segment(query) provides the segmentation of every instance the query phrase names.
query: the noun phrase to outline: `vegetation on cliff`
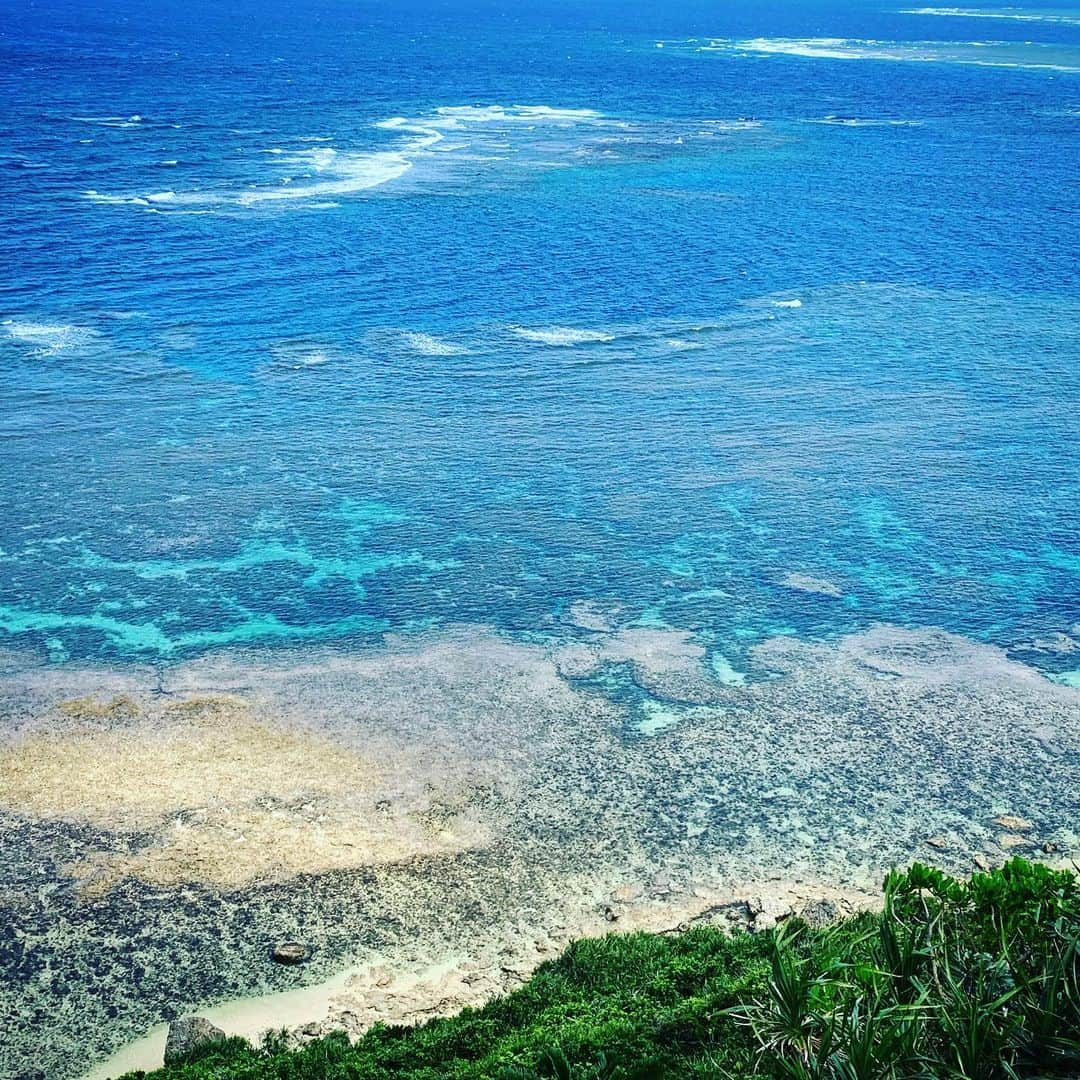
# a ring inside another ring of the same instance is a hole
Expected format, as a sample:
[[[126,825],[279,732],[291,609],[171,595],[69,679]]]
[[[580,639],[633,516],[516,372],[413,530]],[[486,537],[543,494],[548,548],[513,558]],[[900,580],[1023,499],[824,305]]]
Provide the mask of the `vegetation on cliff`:
[[[155,1080],[315,1080],[384,1080],[391,1077],[413,1080],[535,1080],[609,1080],[651,1077],[702,1078],[787,1077],[796,1080],[1064,1077],[1080,1076],[1080,893],[1075,875],[1017,859],[995,871],[962,882],[919,864],[886,880],[883,910],[819,929],[791,921],[767,933],[730,935],[707,925],[675,935],[632,934],[576,942],[558,959],[543,966],[523,988],[484,1007],[411,1029],[376,1027],[356,1042],[335,1035],[292,1049],[284,1036],[271,1037],[259,1048],[237,1038],[210,1044],[150,1075]]]

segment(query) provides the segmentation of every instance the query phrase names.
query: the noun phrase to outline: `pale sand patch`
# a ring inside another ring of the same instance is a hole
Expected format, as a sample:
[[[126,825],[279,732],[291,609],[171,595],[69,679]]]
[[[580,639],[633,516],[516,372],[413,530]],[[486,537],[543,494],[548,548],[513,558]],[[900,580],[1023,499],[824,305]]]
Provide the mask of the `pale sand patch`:
[[[144,712],[131,697],[109,701],[80,700],[61,703],[57,711],[81,724],[74,729],[34,731],[0,750],[0,801],[10,809],[33,816],[86,822],[101,829],[151,833],[154,842],[130,852],[96,851],[67,869],[88,888],[102,891],[128,875],[161,885],[195,881],[230,887],[259,878],[274,878],[403,860],[422,854],[456,852],[485,841],[485,830],[466,816],[409,814],[380,797],[382,775],[366,756],[313,733],[289,730],[254,718],[248,705],[236,697],[196,697]],[[107,727],[89,721],[101,719],[114,722]]]

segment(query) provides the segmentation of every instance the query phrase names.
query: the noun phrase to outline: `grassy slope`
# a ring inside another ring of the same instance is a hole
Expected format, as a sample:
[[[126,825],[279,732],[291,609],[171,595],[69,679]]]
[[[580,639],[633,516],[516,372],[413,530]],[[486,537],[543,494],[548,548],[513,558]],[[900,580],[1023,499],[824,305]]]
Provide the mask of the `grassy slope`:
[[[960,883],[922,866],[889,878],[883,914],[859,916],[824,931],[789,925],[775,933],[731,936],[707,926],[675,936],[636,934],[577,942],[518,991],[483,1007],[413,1029],[375,1028],[355,1043],[333,1036],[290,1051],[279,1038],[257,1048],[235,1038],[150,1074],[156,1080],[210,1080],[214,1078],[461,1078],[580,1078],[781,1076],[843,1080],[896,1077],[1080,1077],[1080,893],[1074,876],[1015,860],[1000,871]]]

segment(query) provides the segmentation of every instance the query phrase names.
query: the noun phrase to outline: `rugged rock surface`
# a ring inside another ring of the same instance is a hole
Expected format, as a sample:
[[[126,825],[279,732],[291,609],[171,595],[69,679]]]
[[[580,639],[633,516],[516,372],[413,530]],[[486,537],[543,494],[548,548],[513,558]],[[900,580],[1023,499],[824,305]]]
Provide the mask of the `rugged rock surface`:
[[[380,1017],[419,1016],[469,994],[486,1001],[580,933],[641,929],[671,930],[696,921],[749,926],[748,900],[789,882],[793,912],[815,898],[807,881],[878,893],[884,872],[918,857],[953,872],[970,872],[976,854],[995,866],[1009,858],[1003,834],[1057,846],[1065,859],[1078,849],[1080,696],[991,647],[940,632],[878,627],[825,644],[777,636],[739,658],[747,679],[737,687],[713,676],[709,648],[686,631],[599,629],[589,610],[569,638],[514,642],[475,626],[353,653],[307,650],[208,657],[155,672],[0,664],[0,1014],[21,1018],[0,1039],[0,1076],[40,1067],[50,1076],[74,1076],[164,1018],[204,1002],[286,991],[377,965],[391,976],[374,1017],[360,995],[351,1009],[359,1029]],[[273,963],[270,944],[303,941],[313,952],[301,967]],[[1037,829],[1008,831],[995,817],[1023,814]],[[642,725],[645,705],[662,706],[665,724]],[[303,1008],[294,1022],[327,1018],[326,1008]],[[948,838],[946,850],[923,845],[931,835]]]
[[[170,1024],[165,1049],[165,1061],[169,1062],[184,1057],[200,1046],[226,1038],[226,1033],[204,1017],[192,1015],[179,1018]]]

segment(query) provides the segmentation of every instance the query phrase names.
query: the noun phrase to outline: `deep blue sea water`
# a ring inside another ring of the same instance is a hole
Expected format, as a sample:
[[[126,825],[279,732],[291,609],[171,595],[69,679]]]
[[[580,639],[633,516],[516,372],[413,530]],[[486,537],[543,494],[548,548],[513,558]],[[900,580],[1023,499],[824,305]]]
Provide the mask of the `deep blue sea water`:
[[[525,637],[555,634],[574,599],[618,606],[622,623],[688,629],[737,666],[743,649],[776,632],[828,637],[879,621],[948,629],[1004,645],[1056,673],[1077,667],[1074,656],[1024,652],[1034,637],[1071,632],[1080,618],[1080,199],[1080,14],[1077,9],[913,15],[884,0],[708,3],[373,3],[354,0],[154,0],[0,1],[0,643],[60,661],[170,660],[237,644],[374,643],[382,634],[473,622]]]

